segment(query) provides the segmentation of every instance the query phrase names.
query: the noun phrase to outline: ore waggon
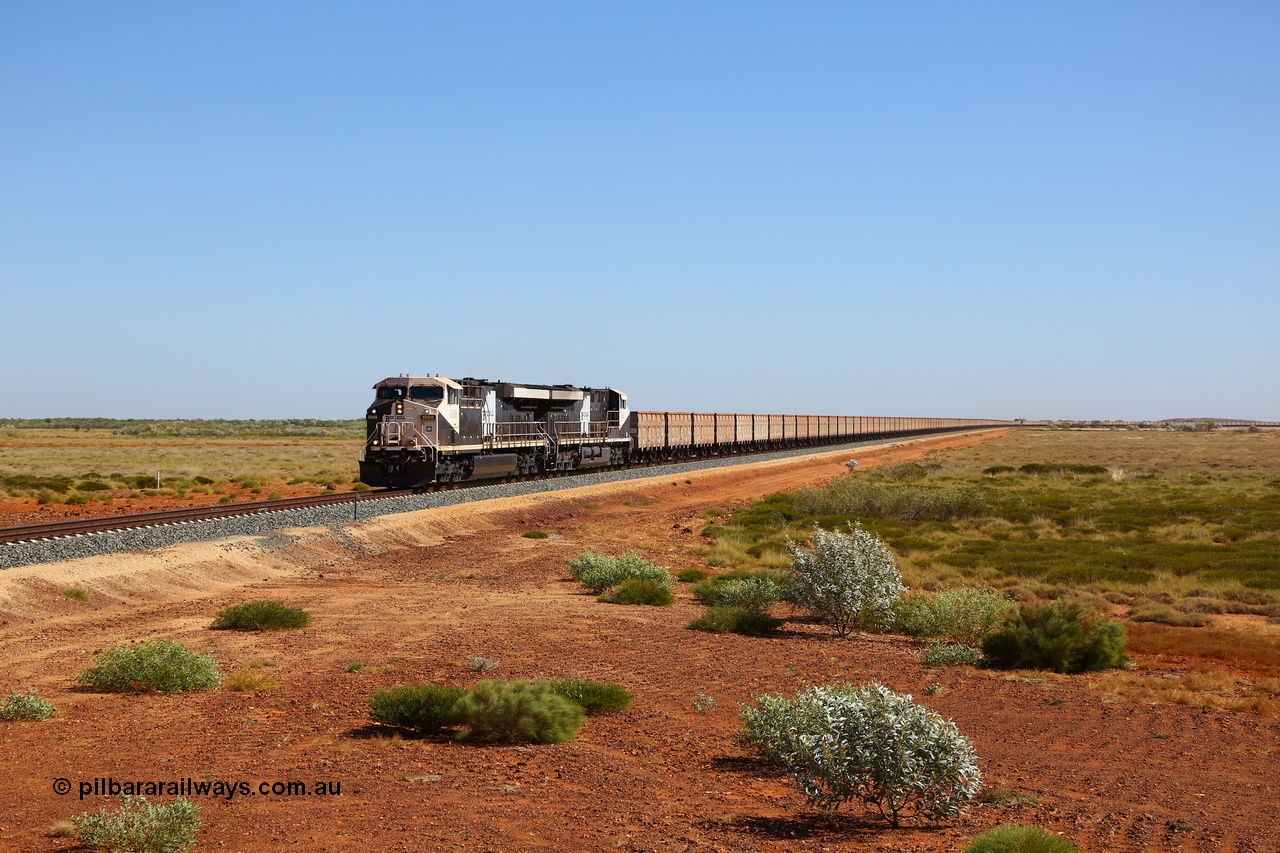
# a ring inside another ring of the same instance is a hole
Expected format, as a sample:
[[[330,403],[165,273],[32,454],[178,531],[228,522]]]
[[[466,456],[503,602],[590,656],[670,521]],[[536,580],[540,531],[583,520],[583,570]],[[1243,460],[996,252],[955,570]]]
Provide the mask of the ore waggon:
[[[366,445],[360,465],[360,481],[373,487],[419,488],[462,481],[527,476],[644,463],[675,461],[865,440],[1013,425],[1011,421],[974,419],[631,411],[626,394],[616,389],[493,382],[484,379],[398,376],[375,383],[375,399],[366,412]]]

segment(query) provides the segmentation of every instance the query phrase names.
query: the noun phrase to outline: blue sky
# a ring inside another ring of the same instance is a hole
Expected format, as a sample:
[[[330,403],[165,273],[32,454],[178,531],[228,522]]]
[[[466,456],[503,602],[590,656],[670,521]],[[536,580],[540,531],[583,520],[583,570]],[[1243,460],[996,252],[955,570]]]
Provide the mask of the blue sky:
[[[5,318],[0,417],[359,417],[379,377],[424,373],[622,387],[637,408],[1045,418],[1280,417],[1280,5],[1271,2],[945,3],[112,3],[0,3],[0,310]]]

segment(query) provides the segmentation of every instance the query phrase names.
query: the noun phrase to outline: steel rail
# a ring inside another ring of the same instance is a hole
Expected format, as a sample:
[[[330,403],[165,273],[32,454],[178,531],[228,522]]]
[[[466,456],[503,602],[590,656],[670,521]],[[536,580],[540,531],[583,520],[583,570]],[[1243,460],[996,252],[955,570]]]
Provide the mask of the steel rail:
[[[660,460],[649,462],[633,462],[616,468],[611,466],[569,471],[556,471],[530,475],[433,485],[426,488],[356,492],[186,507],[131,514],[105,516],[0,528],[0,545],[120,530],[235,517],[311,507],[363,502],[427,492],[446,491],[506,483],[558,479],[593,473],[660,466],[673,463],[758,455],[776,451],[772,449],[675,460]],[[979,426],[879,436],[887,441],[982,430],[992,428]],[[820,442],[807,447],[815,452],[823,452],[823,445],[851,443],[843,440]]]
[[[0,528],[0,544],[62,537],[117,530],[139,528],[194,521],[210,520],[320,506],[333,505],[413,494],[413,490],[374,491],[364,498],[360,492],[295,497],[227,504],[206,505],[119,515],[102,516]]]

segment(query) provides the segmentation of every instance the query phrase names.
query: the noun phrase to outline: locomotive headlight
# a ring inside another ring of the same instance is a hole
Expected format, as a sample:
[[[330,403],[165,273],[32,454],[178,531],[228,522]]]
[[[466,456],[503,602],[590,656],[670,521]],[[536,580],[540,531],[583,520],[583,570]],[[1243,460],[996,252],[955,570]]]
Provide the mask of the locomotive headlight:
[[[404,409],[402,403],[396,403],[396,410],[397,414],[403,414]]]

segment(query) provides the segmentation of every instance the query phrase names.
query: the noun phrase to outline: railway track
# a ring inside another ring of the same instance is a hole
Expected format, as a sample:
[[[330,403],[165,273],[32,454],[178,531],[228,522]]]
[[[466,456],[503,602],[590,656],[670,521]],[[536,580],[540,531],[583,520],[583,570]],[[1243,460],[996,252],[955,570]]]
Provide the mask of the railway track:
[[[540,475],[449,484],[418,489],[390,489],[245,502],[233,504],[216,504],[130,514],[103,516],[0,528],[0,544],[45,540],[104,532],[213,520],[311,507],[354,504],[353,511],[361,503],[421,493],[461,490],[522,480],[551,480],[573,476],[574,472],[553,472]],[[628,465],[627,468],[647,466]]]
[[[0,528],[0,543],[11,543],[89,534],[101,532],[218,519],[303,508],[362,502],[411,494],[413,490],[380,490],[363,496],[358,492],[256,501],[233,504],[217,504],[131,514],[106,516]]]
[[[354,518],[361,503],[428,492],[462,490],[475,487],[490,486],[519,481],[553,480],[572,477],[585,472],[558,471],[534,475],[454,483],[419,489],[389,489],[255,501],[231,504],[217,504],[131,514],[106,516],[0,528],[0,544],[50,540],[113,531],[163,526],[324,506],[352,504]],[[621,467],[625,469],[654,467],[683,460],[672,460],[660,462],[632,463]],[[745,453],[740,455],[745,462],[761,453]],[[891,436],[884,440],[913,438],[919,436]],[[962,430],[941,430],[930,434],[937,435]],[[813,446],[810,452],[823,452],[824,446]],[[591,469],[588,474],[611,469]]]

